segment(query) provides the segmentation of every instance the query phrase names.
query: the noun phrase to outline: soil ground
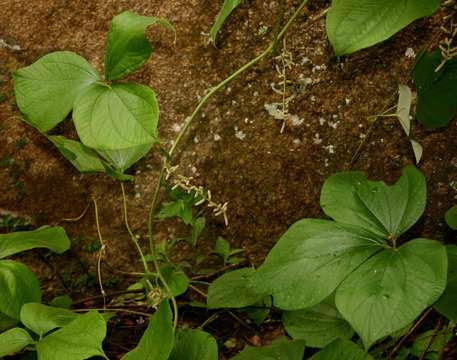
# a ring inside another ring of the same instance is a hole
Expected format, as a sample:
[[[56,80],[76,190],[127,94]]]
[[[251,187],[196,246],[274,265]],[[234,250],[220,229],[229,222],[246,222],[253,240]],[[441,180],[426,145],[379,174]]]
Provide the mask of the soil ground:
[[[301,218],[322,216],[319,204],[320,189],[325,178],[336,172],[351,168],[365,171],[370,177],[391,182],[397,179],[404,165],[414,163],[414,157],[407,138],[395,119],[382,120],[371,130],[367,117],[380,113],[396,94],[398,83],[411,85],[410,73],[414,59],[404,55],[409,47],[417,54],[422,48],[435,48],[442,38],[442,11],[431,18],[417,21],[386,42],[337,61],[326,38],[324,19],[307,26],[308,15],[317,15],[328,6],[328,1],[311,1],[307,10],[298,19],[275,54],[237,79],[212,99],[190,131],[180,149],[178,173],[195,178],[193,182],[211,190],[215,202],[228,202],[229,226],[206,210],[207,225],[198,248],[198,253],[209,253],[217,236],[222,236],[234,246],[244,249],[245,262],[258,265],[288,226]],[[268,46],[282,19],[288,19],[300,1],[245,1],[223,28],[216,47],[208,43],[208,31],[223,1],[197,0],[28,0],[0,0],[0,40],[11,46],[0,45],[0,92],[7,96],[0,106],[0,212],[29,219],[35,225],[63,225],[73,240],[72,250],[65,255],[36,258],[34,252],[24,257],[41,277],[46,299],[68,291],[74,300],[97,295],[98,290],[94,276],[97,236],[92,208],[80,221],[69,222],[62,219],[77,217],[94,198],[98,200],[102,233],[108,245],[104,266],[104,276],[113,291],[123,290],[130,280],[117,272],[141,270],[122,220],[120,186],[106,175],[80,175],[43,136],[22,121],[13,96],[11,72],[34,62],[41,56],[56,50],[68,50],[80,53],[102,73],[106,35],[111,18],[125,9],[169,19],[177,29],[177,40],[174,45],[172,35],[155,26],[147,31],[156,51],[146,65],[128,79],[152,86],[157,94],[161,109],[160,132],[164,147],[169,147],[177,132],[205,92]],[[449,231],[443,220],[445,211],[453,205],[457,196],[457,128],[454,121],[448,128],[430,131],[414,123],[413,135],[424,147],[424,155],[419,167],[428,179],[428,200],[426,213],[409,234],[455,243],[455,233]],[[160,158],[156,149],[134,167],[135,182],[127,186],[132,227],[146,247],[146,220],[160,165]],[[222,344],[239,330],[234,349],[221,348],[221,359],[241,349],[245,343],[266,343],[283,331],[274,320],[258,330],[224,315],[207,327]],[[112,325],[108,354],[113,360],[132,347],[142,330],[132,317]],[[293,96],[288,111],[292,115],[281,134],[282,121],[271,116],[264,105],[282,102],[282,96],[272,89],[280,87],[281,53],[290,55],[290,66],[287,70],[287,96]],[[189,230],[173,221],[156,223],[157,239],[161,241]],[[206,318],[190,308],[182,313],[182,321],[199,326]],[[175,255],[182,261],[193,259],[195,251],[182,244]],[[72,123],[66,120],[53,132],[75,136]],[[361,140],[365,144],[357,154]],[[85,306],[97,304],[91,300]]]

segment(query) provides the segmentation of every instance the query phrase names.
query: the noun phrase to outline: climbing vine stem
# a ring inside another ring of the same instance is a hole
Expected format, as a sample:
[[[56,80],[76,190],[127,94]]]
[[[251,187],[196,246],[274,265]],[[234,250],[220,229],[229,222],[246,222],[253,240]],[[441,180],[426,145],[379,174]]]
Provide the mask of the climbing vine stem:
[[[148,233],[150,250],[156,271],[160,280],[163,284],[165,288],[170,295],[173,304],[174,312],[174,326],[177,326],[178,311],[175,300],[169,291],[169,287],[161,275],[159,266],[156,258],[155,243],[153,235],[153,225],[159,201],[161,188],[164,182],[165,175],[167,166],[173,161],[178,147],[192,124],[203,108],[211,98],[233,80],[254,66],[275,50],[276,45],[285,35],[306,5],[309,0],[304,0],[297,8],[291,17],[271,43],[265,50],[256,57],[238,69],[225,79],[215,86],[209,89],[208,93],[203,97],[191,115],[186,118],[184,125],[178,134],[171,147],[167,155],[163,157],[163,161],[156,186],[154,192],[150,208],[148,222]],[[309,21],[308,25],[324,17],[327,11],[327,9]]]

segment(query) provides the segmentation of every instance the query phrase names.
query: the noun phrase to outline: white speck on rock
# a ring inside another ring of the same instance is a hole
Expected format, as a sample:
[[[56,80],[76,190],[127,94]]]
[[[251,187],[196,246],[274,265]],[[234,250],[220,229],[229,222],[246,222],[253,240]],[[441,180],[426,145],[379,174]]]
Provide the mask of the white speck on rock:
[[[177,133],[181,130],[182,126],[182,124],[181,124],[176,123],[172,125],[172,130]]]
[[[301,140],[297,138],[298,139],[294,139],[293,142],[293,144],[297,145],[301,144]]]
[[[300,116],[294,115],[290,115],[289,117],[293,126],[299,126],[303,124],[304,120],[305,119],[298,117]]]
[[[319,123],[322,127],[325,123],[327,121],[322,117],[320,117],[319,119]]]
[[[405,55],[406,57],[412,59],[410,58],[415,58],[416,55],[414,51],[411,47],[408,47],[405,52]]]
[[[220,141],[221,140],[221,136],[218,134],[214,134],[214,141]]]
[[[237,130],[235,133],[235,137],[239,139],[240,140],[244,140],[246,137],[246,133],[245,133],[241,130]]]
[[[319,133],[317,133],[314,135],[313,142],[314,144],[318,145],[322,143],[322,139],[320,137]]]
[[[301,62],[302,65],[305,65],[312,62],[311,61],[308,57],[305,56],[305,58],[304,56]]]
[[[282,104],[278,103],[270,103],[272,104],[265,103],[264,106],[265,110],[269,113],[269,115],[278,120],[282,120],[284,119],[284,115],[282,111],[278,107]]]
[[[328,146],[324,146],[325,150],[327,150],[329,154],[334,154],[335,152],[335,146],[333,145],[326,145]]]

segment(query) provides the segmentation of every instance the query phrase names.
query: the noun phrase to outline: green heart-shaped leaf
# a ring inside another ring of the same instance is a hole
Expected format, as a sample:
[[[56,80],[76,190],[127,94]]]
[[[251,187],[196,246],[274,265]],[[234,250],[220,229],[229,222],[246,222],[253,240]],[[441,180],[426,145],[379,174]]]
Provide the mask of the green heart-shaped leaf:
[[[414,321],[420,313],[435,302],[443,292],[446,285],[447,260],[445,247],[437,241],[422,239],[415,239],[403,245],[397,249],[384,250],[370,258],[346,278],[336,291],[336,304],[339,311],[361,337],[367,350],[376,341],[398,330]]]
[[[93,85],[79,97],[75,105],[73,116],[76,128],[81,141],[87,146],[99,150],[117,150],[126,149],[141,145],[145,145],[157,142],[157,129],[159,114],[158,104],[154,93],[149,87],[132,83],[123,83],[110,86],[97,84]]]
[[[441,53],[439,49],[432,53],[424,53],[419,59],[413,71],[413,76],[417,91],[417,99],[416,114],[419,122],[428,128],[442,127],[447,126],[454,117],[457,111],[457,98],[455,95],[457,91],[457,59],[448,60],[440,70],[436,71],[442,62]]]
[[[128,148],[116,150],[98,150],[98,153],[103,157],[118,170],[121,172],[123,172],[129,168],[139,160],[147,155],[154,143],[148,143],[150,144],[140,145]]]
[[[172,324],[172,314],[168,300],[164,300],[155,314],[150,318],[148,326],[141,339],[137,347],[122,357],[122,360],[141,360],[145,359],[164,360],[168,359],[173,347],[174,341],[174,332]]]
[[[334,50],[336,56],[342,56],[373,45],[389,38],[403,28],[413,21],[419,18],[432,15],[440,7],[440,0],[333,0],[327,16],[327,34]]]
[[[20,311],[23,305],[30,302],[41,302],[41,293],[39,281],[31,270],[25,264],[11,260],[0,260],[0,312],[5,314],[11,318],[19,320]]]
[[[310,360],[373,360],[373,357],[366,353],[358,346],[354,343],[348,340],[342,339],[337,339],[328,345],[323,349],[311,357]]]
[[[80,94],[86,90],[88,86],[99,80],[99,76],[86,60],[73,52],[62,51],[45,55],[33,64],[17,71],[13,75],[15,83],[14,89],[17,103],[21,111],[32,125],[42,132],[47,132],[66,118],[72,109],[75,101]]]
[[[321,206],[326,214],[338,222],[362,227],[379,236],[392,239],[398,237],[409,229],[422,216],[426,202],[426,184],[425,179],[421,172],[412,166],[406,166],[401,177],[393,186],[388,186],[383,182],[369,181],[362,172],[343,172],[332,176],[325,181],[320,198]]]
[[[31,337],[27,331],[21,328],[14,328],[0,334],[0,359],[8,355],[12,355],[22,350],[26,346],[34,343],[34,341]]]
[[[179,330],[176,335],[175,345],[171,354],[170,355],[169,360],[218,360],[218,348],[216,340],[209,334],[203,331],[187,329],[188,330]]]
[[[104,172],[105,169],[101,160],[98,156],[96,152],[78,141],[71,140],[66,138],[62,136],[49,136],[48,139],[56,146],[63,156],[69,160],[76,169],[82,173]]]
[[[173,27],[167,20],[154,17],[141,16],[130,11],[126,11],[113,18],[109,29],[106,54],[105,59],[105,75],[107,80],[117,80],[141,67],[148,59],[152,52],[152,47],[145,35],[145,31],[147,27],[157,23],[169,30],[175,31]]]
[[[305,340],[307,346],[312,347],[322,348],[338,338],[348,338],[352,337],[354,331],[348,323],[344,320],[335,307],[334,301],[331,297],[316,306],[307,309],[289,312],[283,312],[282,321],[287,332],[292,338]]]
[[[383,240],[378,238],[371,233],[360,228],[340,224],[327,220],[303,219],[291,226],[272,249],[264,262],[253,276],[250,283],[253,289],[273,295],[275,306],[285,310],[298,310],[316,305],[329,296],[341,282],[348,275],[369,257],[385,246]]]
[[[104,353],[102,347],[102,342],[106,335],[106,323],[103,317],[97,311],[91,311],[77,318],[67,325],[43,338],[37,343],[36,348],[38,355],[38,360],[84,360],[96,356],[107,358]]]
[[[46,248],[60,254],[67,250],[70,246],[70,241],[65,231],[62,227],[54,227],[45,226],[33,231],[24,231],[5,234],[0,234],[0,259],[12,255],[28,250],[39,248]]]
[[[254,275],[256,271],[252,268],[244,268],[225,273],[213,282],[211,284],[208,290],[207,304],[209,308],[242,308],[256,303],[262,300],[268,293],[264,291],[258,292],[250,286],[250,280]]]
[[[276,360],[280,359],[289,360],[302,360],[305,347],[305,341],[301,340],[291,340],[284,338],[279,338],[269,346],[260,347],[246,346],[241,353],[231,359],[234,360]]]
[[[457,322],[457,256],[457,245],[447,245],[446,247],[448,259],[448,272],[446,289],[443,294],[434,306],[434,308],[453,322]]]
[[[78,314],[66,309],[52,307],[37,303],[28,303],[22,306],[20,314],[20,320],[25,326],[41,337],[53,330],[67,325],[81,315]]]

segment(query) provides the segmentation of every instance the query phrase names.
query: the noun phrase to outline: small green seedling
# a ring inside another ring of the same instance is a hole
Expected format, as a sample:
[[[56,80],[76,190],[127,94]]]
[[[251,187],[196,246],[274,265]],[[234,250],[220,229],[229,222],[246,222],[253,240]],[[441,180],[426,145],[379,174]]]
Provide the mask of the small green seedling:
[[[214,253],[218,255],[223,259],[224,265],[231,264],[237,264],[242,260],[237,257],[233,257],[245,251],[242,249],[232,249],[229,242],[223,238],[224,237],[219,236],[216,241],[215,247],[214,249]]]

